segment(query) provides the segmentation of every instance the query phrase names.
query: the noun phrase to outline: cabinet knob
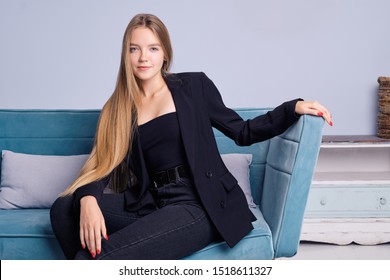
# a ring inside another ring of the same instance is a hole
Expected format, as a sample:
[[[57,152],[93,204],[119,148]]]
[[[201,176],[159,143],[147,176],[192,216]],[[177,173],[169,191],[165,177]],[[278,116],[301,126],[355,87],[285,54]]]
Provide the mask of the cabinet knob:
[[[322,206],[326,205],[326,199],[324,198],[323,197],[320,201],[320,203]]]
[[[386,198],[382,197],[381,196],[380,200],[379,200],[381,205],[385,205],[387,203]]]

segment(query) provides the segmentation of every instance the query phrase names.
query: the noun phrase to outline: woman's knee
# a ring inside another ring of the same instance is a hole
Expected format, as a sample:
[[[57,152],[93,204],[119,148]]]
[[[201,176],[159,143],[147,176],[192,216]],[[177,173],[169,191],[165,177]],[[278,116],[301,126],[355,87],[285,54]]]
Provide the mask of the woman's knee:
[[[73,196],[66,196],[64,197],[60,197],[55,200],[50,209],[50,216],[51,220],[57,219],[57,218],[61,217],[63,219],[64,215],[68,215],[73,213],[73,207],[74,201]]]

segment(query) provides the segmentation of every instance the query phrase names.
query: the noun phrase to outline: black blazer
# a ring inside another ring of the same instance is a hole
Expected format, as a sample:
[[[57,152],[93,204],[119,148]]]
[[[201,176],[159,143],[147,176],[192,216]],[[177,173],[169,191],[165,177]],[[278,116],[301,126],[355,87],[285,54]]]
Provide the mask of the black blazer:
[[[226,107],[217,88],[209,78],[203,73],[182,73],[178,74],[171,74],[165,79],[171,92],[176,109],[180,128],[189,166],[193,176],[194,183],[204,207],[223,239],[232,247],[253,229],[251,222],[256,219],[249,209],[244,195],[236,180],[223,163],[218,150],[212,128],[216,128],[230,138],[234,140],[237,145],[247,145],[268,139],[283,132],[300,117],[295,112],[295,105],[298,100],[294,100],[284,103],[266,114],[257,117],[251,120],[244,121],[235,111]],[[127,164],[138,179],[138,183],[126,189],[125,194],[127,208],[131,211],[147,212],[156,209],[152,196],[147,190],[151,187],[153,183],[150,178],[145,164],[138,134],[136,133],[133,141],[132,150],[127,159]],[[93,195],[99,201],[108,180],[100,180],[77,189],[75,193],[75,201],[86,195]]]

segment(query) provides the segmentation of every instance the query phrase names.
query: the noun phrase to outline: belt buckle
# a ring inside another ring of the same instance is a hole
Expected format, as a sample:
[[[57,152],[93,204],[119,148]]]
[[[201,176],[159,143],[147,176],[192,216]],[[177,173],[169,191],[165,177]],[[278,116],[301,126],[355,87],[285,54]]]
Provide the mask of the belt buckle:
[[[167,183],[171,183],[175,181],[176,181],[176,168],[170,168],[172,169],[168,169],[166,173],[167,177]]]
[[[180,165],[158,173],[156,174],[159,175],[154,178],[158,180],[154,180],[153,179],[154,186],[155,188],[159,188],[159,183],[161,184],[163,185],[172,183],[174,182],[182,176],[185,172],[182,165]],[[157,181],[159,182],[158,184]]]

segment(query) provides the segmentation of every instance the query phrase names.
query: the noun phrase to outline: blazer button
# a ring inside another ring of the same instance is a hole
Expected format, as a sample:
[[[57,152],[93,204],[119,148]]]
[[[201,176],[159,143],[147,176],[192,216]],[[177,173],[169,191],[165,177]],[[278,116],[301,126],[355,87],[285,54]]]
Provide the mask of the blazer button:
[[[209,172],[206,172],[206,176],[207,178],[211,178],[213,175],[211,171],[207,171]]]
[[[221,201],[220,204],[221,208],[225,208],[226,206],[225,201]]]

